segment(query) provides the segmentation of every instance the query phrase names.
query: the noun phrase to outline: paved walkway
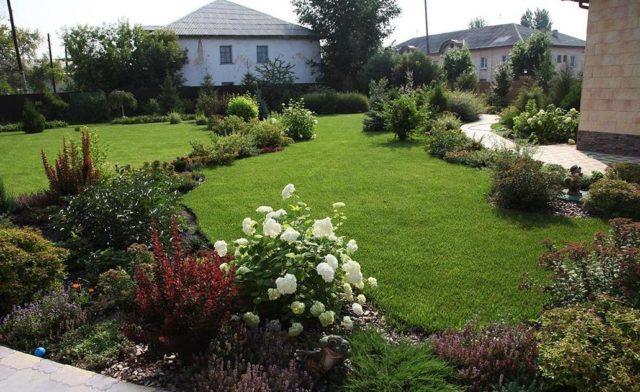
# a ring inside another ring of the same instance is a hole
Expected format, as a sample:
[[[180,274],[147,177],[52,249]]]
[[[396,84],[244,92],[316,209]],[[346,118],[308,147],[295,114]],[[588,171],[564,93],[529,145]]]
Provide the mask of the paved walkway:
[[[561,144],[557,145],[536,146],[533,150],[533,157],[536,159],[546,163],[558,164],[568,169],[574,165],[581,166],[583,173],[590,174],[594,171],[599,171],[604,173],[608,164],[615,162],[623,162],[640,163],[640,158],[622,156],[581,151],[577,150],[575,145]],[[515,149],[515,142],[498,135],[491,130],[491,125],[498,122],[498,116],[482,114],[479,121],[463,125],[462,129],[468,137],[481,142],[485,147],[496,149],[502,148]]]
[[[0,346],[0,391],[5,392],[96,392],[100,391],[117,392],[151,392],[155,389],[124,382],[105,376],[70,366],[58,363],[19,352]]]

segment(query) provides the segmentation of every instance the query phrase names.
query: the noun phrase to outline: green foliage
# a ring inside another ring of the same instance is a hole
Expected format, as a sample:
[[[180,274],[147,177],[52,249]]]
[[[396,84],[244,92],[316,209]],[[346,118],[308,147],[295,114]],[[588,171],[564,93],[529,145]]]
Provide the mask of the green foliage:
[[[563,143],[570,139],[575,139],[578,130],[579,122],[579,113],[574,108],[567,112],[563,109],[550,105],[546,108],[538,111],[534,101],[532,99],[523,112],[513,118],[513,130],[519,137],[524,138],[535,137],[536,141],[543,144],[557,142]]]
[[[539,343],[539,369],[550,385],[559,388],[574,388],[579,391],[627,391],[630,386],[640,385],[640,371],[638,365],[640,354],[640,311],[626,307],[616,301],[606,297],[598,297],[595,301],[569,307],[553,309],[544,312],[540,320],[541,327],[537,335]]]
[[[312,112],[304,107],[304,101],[301,99],[297,101],[291,100],[287,106],[283,106],[282,114],[279,119],[285,128],[285,134],[292,139],[296,141],[303,140],[309,140],[315,136],[315,127],[317,123],[316,118]]]
[[[220,115],[224,114],[226,110],[226,106],[223,100],[220,99],[215,91],[211,92],[207,92],[207,90],[202,90],[199,95],[196,102],[196,112],[205,115],[207,118],[214,115]]]
[[[508,93],[509,93],[511,87],[513,76],[511,67],[509,63],[497,65],[494,71],[494,79],[491,85],[491,89],[487,99],[488,103],[497,110],[501,109],[509,105]]]
[[[584,201],[584,206],[591,214],[604,217],[626,217],[634,219],[640,219],[640,185],[621,180],[604,178],[591,186],[588,195]]]
[[[467,70],[461,74],[455,79],[454,86],[456,90],[472,92],[476,92],[479,86],[478,77],[474,67]]]
[[[96,249],[114,248],[124,250],[132,243],[148,241],[152,223],[162,232],[167,234],[171,215],[176,212],[178,196],[174,190],[179,186],[172,175],[161,170],[143,168],[139,170],[121,169],[112,179],[87,188],[79,194],[68,199],[67,204],[58,214],[56,226],[66,234],[76,233]]]
[[[425,120],[425,115],[417,107],[416,99],[412,96],[408,94],[404,94],[397,98],[388,102],[385,108],[384,116],[386,129],[395,133],[399,140],[406,140],[409,136],[409,134],[419,126],[421,122]]]
[[[31,301],[34,295],[41,292],[46,292],[59,285],[63,276],[64,262],[68,255],[68,251],[57,247],[52,243],[42,237],[40,233],[32,229],[2,228],[0,232],[0,299],[0,314],[6,313],[15,305],[20,305]]]
[[[348,0],[338,3],[328,0],[293,0],[294,10],[300,23],[309,27],[326,41],[322,48],[322,61],[321,68],[324,79],[331,87],[348,90],[354,88],[357,75],[367,61],[378,50],[383,40],[392,32],[391,21],[400,14],[400,9],[395,0]]]
[[[606,174],[608,178],[621,180],[640,185],[640,164],[636,163],[612,163],[607,169]]]
[[[468,25],[469,29],[476,29],[486,27],[488,24],[486,20],[482,17],[477,17],[472,19],[471,19]]]
[[[42,109],[43,115],[50,120],[55,119],[61,120],[62,119],[66,119],[68,116],[68,111],[69,105],[64,101],[57,95],[51,92],[47,91],[43,94]]]
[[[472,140],[467,137],[459,128],[455,129],[432,128],[427,148],[431,155],[440,158],[446,157],[444,156],[451,152],[469,150],[473,150],[472,144]]]
[[[214,151],[219,151],[221,156],[229,155],[233,157],[234,160],[258,155],[259,152],[256,146],[256,141],[253,135],[248,133],[246,134],[235,133],[220,137],[214,136],[213,141]]]
[[[521,156],[514,158],[502,158],[496,164],[490,194],[493,200],[499,207],[512,209],[527,210],[547,210],[549,203],[560,193],[560,185],[555,176],[542,170],[542,163],[526,156]]]
[[[479,119],[479,114],[486,112],[486,108],[482,99],[474,94],[469,92],[454,91],[446,93],[447,97],[447,110],[458,115],[463,122],[471,122]]]
[[[12,210],[14,205],[14,201],[7,191],[7,188],[5,187],[3,179],[0,176],[0,217],[4,214],[8,213]]]
[[[61,290],[55,290],[24,306],[18,306],[9,314],[0,321],[0,342],[18,350],[29,352],[40,346],[47,347],[65,333],[83,325],[87,317],[85,312],[78,302],[76,296],[72,296]]]
[[[561,107],[567,110],[573,108],[579,111],[580,107],[580,98],[579,96],[581,92],[582,78],[574,78],[572,69],[568,67],[565,67],[552,79],[549,94],[550,102],[557,106]],[[577,94],[577,101],[575,95]]]
[[[363,68],[358,74],[358,90],[365,92],[370,89],[370,84],[385,79],[388,81],[393,80],[393,72],[400,61],[400,56],[394,48],[388,47],[379,50],[369,58]]]
[[[259,111],[257,102],[253,97],[246,95],[242,96],[237,96],[230,99],[227,108],[227,114],[230,116],[237,116],[241,118],[245,121],[258,118]]]
[[[94,370],[98,371],[106,368],[113,364],[119,359],[128,354],[134,352],[134,344],[126,338],[122,332],[122,328],[120,324],[117,320],[107,320],[93,324],[86,324],[75,330],[68,332],[62,336],[60,340],[57,344],[58,348],[52,352],[52,359],[56,361],[89,370]]]
[[[132,110],[136,110],[138,103],[133,94],[129,92],[120,90],[114,90],[109,93],[108,99],[111,107],[113,110],[120,109],[122,117],[125,117],[125,107]]]
[[[160,86],[167,78],[175,82],[180,79],[180,70],[187,60],[186,52],[180,47],[177,35],[173,32],[162,29],[147,33],[142,26],[131,27],[126,21],[118,24],[108,24],[100,26],[92,26],[82,25],[66,29],[63,33],[62,37],[70,59],[68,70],[80,89],[88,91],[105,90],[105,91],[120,90],[132,91],[138,88],[148,88]],[[163,106],[163,114],[177,108]]]
[[[167,114],[174,111],[180,111],[182,108],[182,104],[180,96],[177,88],[175,82],[171,76],[167,76],[164,81],[161,87],[161,92],[158,98],[158,102],[160,106],[160,112],[163,114]]]
[[[153,98],[150,98],[145,104],[143,108],[143,112],[147,115],[159,115],[161,112],[160,105],[157,99]]]
[[[365,95],[357,93],[340,93],[331,91],[325,92],[315,92],[306,94],[302,96],[306,108],[317,114],[337,114],[360,113],[367,112],[369,108],[369,103],[368,99]]]
[[[202,114],[197,114],[195,120],[195,124],[201,126],[208,125],[208,120],[206,116]]]
[[[543,8],[544,9],[537,8],[534,13],[529,9],[522,15],[520,24],[526,27],[537,30],[547,31],[551,31],[552,25],[552,21],[548,10]]]
[[[371,81],[369,88],[369,97],[370,109],[366,114],[366,116],[363,122],[363,130],[366,132],[380,132],[385,131],[384,116],[385,105],[392,95],[394,95],[388,86],[388,79],[382,79],[378,81]]]
[[[475,67],[472,61],[470,52],[468,46],[464,46],[461,48],[455,48],[446,52],[443,62],[443,66],[449,86],[452,88],[459,77],[470,70],[475,70]]]
[[[76,123],[95,123],[104,122],[110,118],[110,110],[107,98],[104,92],[100,91],[93,93],[74,93],[70,94],[69,114],[72,121]]]
[[[22,77],[18,71],[18,67],[15,52],[11,29],[7,23],[2,23],[0,27],[0,94],[12,94],[20,92],[25,92]],[[23,66],[27,67],[36,60],[37,52],[42,38],[40,34],[37,30],[33,30],[17,28],[16,33]]]
[[[46,118],[36,109],[35,105],[31,101],[27,100],[24,105],[22,120],[23,130],[29,134],[42,132],[45,128]]]
[[[519,93],[513,105],[521,112],[525,111],[528,103],[533,99],[537,108],[543,108],[547,106],[546,97],[543,90],[538,87],[533,87],[529,89],[522,89]]]
[[[430,109],[431,109],[437,112],[442,112],[448,110],[449,106],[449,102],[448,95],[443,85],[441,84],[437,84],[431,89],[430,89],[428,102]]]
[[[52,67],[48,57],[43,54],[39,59],[35,60],[30,64],[23,64],[25,67],[25,76],[31,92],[50,93],[52,88],[51,81],[53,77],[58,87],[59,86],[64,85],[67,91],[74,88],[72,82],[65,71],[60,62],[54,59]]]
[[[179,112],[170,112],[167,117],[170,124],[178,124],[182,122],[182,118]]]
[[[421,51],[415,51],[413,52],[401,55],[399,60],[393,71],[393,75],[391,80],[395,86],[405,86],[409,85],[410,88],[416,88],[436,82],[440,80],[442,76],[442,70],[438,63]]]
[[[114,309],[124,311],[128,311],[134,308],[135,302],[135,284],[129,273],[119,266],[117,269],[111,269],[104,272],[98,277],[97,290],[97,295],[96,304],[98,308],[104,311]]]
[[[404,341],[397,344],[390,344],[378,333],[371,330],[354,333],[352,338],[353,354],[352,359],[353,373],[347,378],[344,387],[345,391],[457,391],[462,390],[451,383],[455,378],[455,371],[443,361],[433,354],[431,347],[424,345],[414,345]]]
[[[538,31],[529,36],[528,40],[516,42],[510,54],[510,61],[513,69],[514,77],[518,78],[524,75],[532,76],[541,87],[546,91],[555,71],[551,59],[551,51],[552,43],[547,33]]]
[[[169,117],[162,115],[140,115],[142,116],[126,117],[122,117],[114,118],[111,122],[111,124],[120,125],[145,124],[152,123],[160,123],[169,121]]]
[[[224,117],[214,115],[209,118],[208,127],[215,134],[221,136],[225,136],[233,134],[246,134],[254,123],[245,121],[244,119],[236,115],[231,115]]]
[[[277,148],[285,146],[289,143],[290,139],[285,136],[283,124],[274,118],[269,119],[252,124],[250,132],[254,139],[256,147],[260,149],[267,148]]]
[[[514,119],[520,114],[520,110],[514,106],[507,106],[500,114],[500,123],[508,129],[513,129],[514,125]]]

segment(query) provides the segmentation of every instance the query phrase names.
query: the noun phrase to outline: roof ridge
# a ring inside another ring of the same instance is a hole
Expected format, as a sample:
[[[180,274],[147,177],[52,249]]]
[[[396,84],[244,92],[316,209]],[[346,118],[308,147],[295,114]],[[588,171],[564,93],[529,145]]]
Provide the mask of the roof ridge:
[[[520,41],[523,41],[523,39],[521,34],[518,28],[518,26],[521,24],[513,23],[514,30],[515,30],[518,36]]]

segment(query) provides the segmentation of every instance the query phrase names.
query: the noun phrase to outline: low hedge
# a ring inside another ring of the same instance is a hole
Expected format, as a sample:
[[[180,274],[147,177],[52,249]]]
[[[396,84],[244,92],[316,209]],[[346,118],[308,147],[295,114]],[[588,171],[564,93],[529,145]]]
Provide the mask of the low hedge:
[[[369,111],[369,103],[368,99],[365,95],[357,93],[341,93],[330,91],[326,92],[315,92],[306,94],[302,97],[306,108],[318,114],[340,114],[363,113]]]

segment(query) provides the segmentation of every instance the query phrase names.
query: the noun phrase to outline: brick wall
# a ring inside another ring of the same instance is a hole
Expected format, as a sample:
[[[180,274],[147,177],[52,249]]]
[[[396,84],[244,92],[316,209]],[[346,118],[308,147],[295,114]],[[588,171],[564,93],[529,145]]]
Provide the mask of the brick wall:
[[[577,142],[579,149],[640,156],[640,0],[597,0],[590,3],[581,110],[581,118]]]

